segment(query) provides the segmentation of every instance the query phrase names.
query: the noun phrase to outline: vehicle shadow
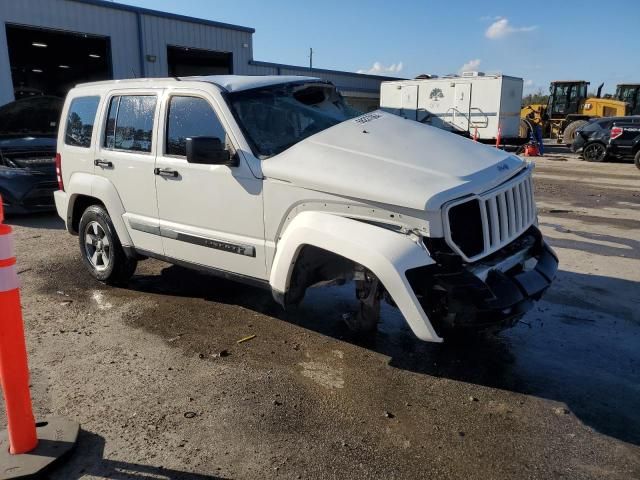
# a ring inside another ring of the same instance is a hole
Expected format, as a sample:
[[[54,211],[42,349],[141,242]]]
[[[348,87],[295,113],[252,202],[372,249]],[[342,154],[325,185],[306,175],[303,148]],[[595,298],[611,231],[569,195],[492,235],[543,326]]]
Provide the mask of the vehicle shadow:
[[[159,479],[182,480],[226,480],[222,477],[197,474],[165,468],[107,459],[104,457],[105,439],[99,435],[81,429],[76,448],[68,458],[51,472],[46,478],[53,480],[78,480],[87,476],[117,480],[140,480]]]
[[[565,248],[582,251],[599,255],[608,256],[624,257],[634,259],[640,259],[640,241],[638,240],[613,235],[609,235],[577,230],[569,230],[561,225],[543,222],[539,225],[555,229],[554,230],[559,233],[567,233],[579,237],[584,240],[565,239],[548,235],[545,237],[553,247]]]
[[[19,226],[29,228],[55,230],[65,230],[65,225],[62,219],[55,212],[48,212],[46,213],[36,213],[28,215],[13,215],[5,217],[5,223],[9,225]]]
[[[545,298],[515,327],[496,335],[488,334],[469,339],[435,344],[419,341],[408,328],[398,310],[385,304],[378,335],[365,340],[351,335],[341,320],[342,313],[356,308],[353,286],[310,289],[300,307],[285,311],[274,303],[269,292],[170,265],[160,275],[135,277],[131,289],[147,292],[204,299],[222,304],[237,305],[388,356],[390,366],[419,374],[446,378],[540,397],[563,403],[583,422],[602,433],[640,446],[640,410],[636,407],[640,382],[640,322],[634,320],[633,304],[640,305],[640,283],[611,277],[562,271]],[[620,303],[618,295],[626,300]]]

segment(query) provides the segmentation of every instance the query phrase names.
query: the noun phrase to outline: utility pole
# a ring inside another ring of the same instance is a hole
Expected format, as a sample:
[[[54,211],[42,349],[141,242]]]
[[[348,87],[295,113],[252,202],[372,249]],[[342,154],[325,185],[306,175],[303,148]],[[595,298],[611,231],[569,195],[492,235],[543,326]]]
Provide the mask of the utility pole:
[[[309,67],[311,71],[313,68],[313,48],[310,48],[309,59]]]

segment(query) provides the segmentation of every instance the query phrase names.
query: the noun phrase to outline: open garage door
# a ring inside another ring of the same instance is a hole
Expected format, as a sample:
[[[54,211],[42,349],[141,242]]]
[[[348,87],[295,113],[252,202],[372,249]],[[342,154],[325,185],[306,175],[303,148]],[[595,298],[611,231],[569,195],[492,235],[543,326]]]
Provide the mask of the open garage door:
[[[70,88],[79,83],[91,81],[103,80],[112,78],[110,59],[110,42],[108,37],[100,37],[84,34],[6,24],[6,29],[14,95],[16,99],[37,95],[49,95],[64,97]]]
[[[174,46],[167,46],[168,75],[173,77],[178,76],[210,75],[232,74],[232,54],[229,52],[222,52]]]

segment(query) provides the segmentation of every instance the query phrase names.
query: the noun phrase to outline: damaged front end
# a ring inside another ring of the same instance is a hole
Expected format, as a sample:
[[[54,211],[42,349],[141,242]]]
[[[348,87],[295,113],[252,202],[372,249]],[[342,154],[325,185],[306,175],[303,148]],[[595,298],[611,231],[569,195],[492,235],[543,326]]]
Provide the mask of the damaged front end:
[[[58,187],[55,175],[54,157],[56,152],[48,149],[43,149],[36,151],[25,151],[4,149],[4,151],[0,150],[0,194],[3,200],[3,206],[7,214],[19,214],[44,211],[51,211],[55,208],[54,204],[53,193]]]
[[[532,306],[534,301],[540,299],[555,277],[558,267],[558,259],[554,252],[544,241],[538,228],[532,225],[518,238],[505,247],[477,262],[467,263],[441,239],[425,239],[425,243],[436,264],[408,270],[406,275],[413,290],[439,335],[445,337],[453,332],[483,329],[498,329],[513,326]]]

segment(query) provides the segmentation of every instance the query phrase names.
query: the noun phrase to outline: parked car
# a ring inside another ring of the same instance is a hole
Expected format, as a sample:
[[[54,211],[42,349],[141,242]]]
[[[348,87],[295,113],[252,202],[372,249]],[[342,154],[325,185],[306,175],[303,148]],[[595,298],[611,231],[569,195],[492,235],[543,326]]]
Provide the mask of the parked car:
[[[556,275],[558,260],[539,232],[531,178],[532,166],[516,156],[383,111],[353,117],[332,84],[312,77],[257,76],[212,76],[174,79],[145,79],[84,84],[71,90],[66,99],[58,136],[59,190],[55,192],[56,207],[69,232],[78,235],[81,256],[90,273],[101,282],[123,284],[131,277],[139,260],[152,257],[266,288],[283,307],[301,302],[308,287],[354,279],[359,311],[346,321],[357,332],[375,331],[382,298],[399,308],[417,338],[437,343],[454,331],[508,325],[518,320],[545,291]]]
[[[11,214],[41,211],[50,211],[55,209],[53,194],[57,187],[55,168],[56,139],[60,115],[63,104],[63,99],[47,96],[38,96],[19,100],[0,107],[0,192],[6,214]]]
[[[625,160],[631,158],[640,170],[640,116],[632,120],[618,121],[614,122],[611,131],[609,143],[607,147],[607,156]]]
[[[577,130],[571,149],[575,153],[580,153],[583,159],[592,162],[601,162],[606,160],[608,156],[607,152],[610,136],[611,129],[615,122],[626,121],[633,123],[640,123],[640,116],[630,116],[626,117],[609,117],[593,119]]]

